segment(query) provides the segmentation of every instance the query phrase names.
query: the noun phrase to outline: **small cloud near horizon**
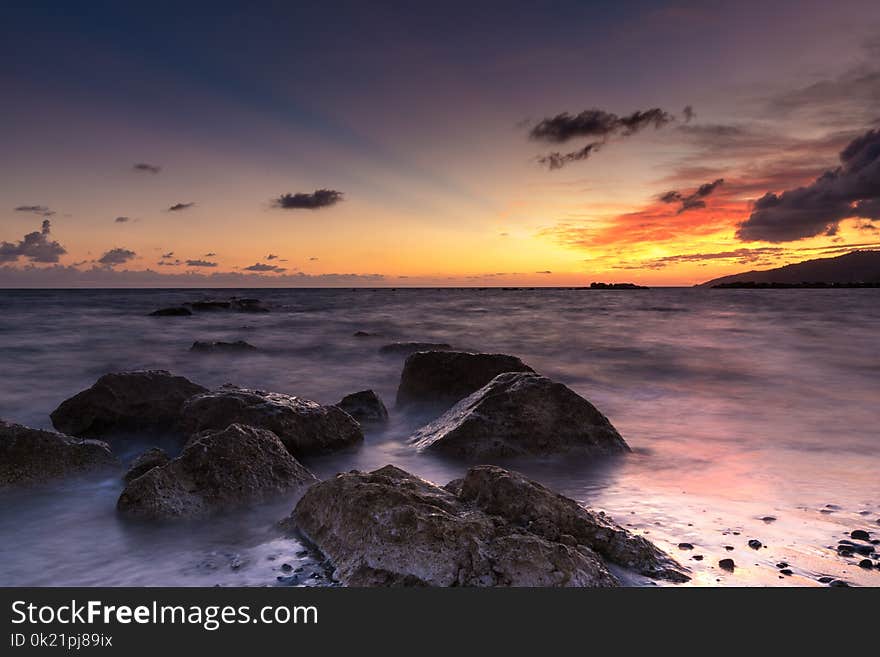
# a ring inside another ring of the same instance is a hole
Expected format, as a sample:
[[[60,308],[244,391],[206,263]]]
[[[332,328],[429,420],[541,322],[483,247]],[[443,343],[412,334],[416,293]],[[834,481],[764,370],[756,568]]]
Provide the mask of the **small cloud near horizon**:
[[[116,223],[125,223],[130,221],[130,218],[126,216],[119,216],[114,219],[115,224]]]
[[[252,265],[242,268],[246,271],[255,272],[274,272],[278,273],[286,271],[286,269],[275,265],[271,265],[263,263],[256,263]]]
[[[161,167],[157,165],[153,165],[148,163],[137,163],[133,165],[133,170],[137,172],[145,173],[149,173],[155,175],[161,172]]]
[[[197,259],[191,260],[186,260],[186,265],[190,267],[211,268],[217,267],[218,263],[205,260]]]
[[[314,210],[335,205],[343,200],[344,194],[339,191],[328,189],[318,189],[311,193],[305,193],[301,192],[293,193],[286,193],[272,200],[272,205],[277,208],[284,209],[305,209]]]
[[[177,203],[167,208],[167,211],[172,212],[180,211],[188,209],[195,206],[195,202],[189,202],[187,203]]]
[[[13,209],[17,212],[23,212],[35,214],[47,217],[53,216],[57,213],[46,206],[42,205],[20,205]]]
[[[131,250],[123,248],[114,248],[105,252],[97,261],[98,263],[107,267],[115,267],[113,266],[124,264],[136,257],[136,253]]]

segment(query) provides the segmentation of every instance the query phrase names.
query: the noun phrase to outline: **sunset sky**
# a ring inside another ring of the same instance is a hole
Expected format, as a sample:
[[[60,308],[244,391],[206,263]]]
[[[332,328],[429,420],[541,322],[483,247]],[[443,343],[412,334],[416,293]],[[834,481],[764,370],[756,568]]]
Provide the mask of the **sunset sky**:
[[[594,281],[629,281],[657,285],[689,285],[730,273],[880,246],[880,50],[880,1],[735,2],[267,3],[83,3],[3,2],[0,21],[0,286],[355,285],[582,285]]]

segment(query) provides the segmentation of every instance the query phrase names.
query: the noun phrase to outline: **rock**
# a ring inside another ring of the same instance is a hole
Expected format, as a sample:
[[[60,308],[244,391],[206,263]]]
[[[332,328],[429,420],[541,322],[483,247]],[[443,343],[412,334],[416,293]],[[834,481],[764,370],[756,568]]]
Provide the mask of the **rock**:
[[[202,432],[192,438],[177,458],[151,469],[128,483],[117,503],[118,510],[128,516],[149,519],[164,519],[202,516],[259,502],[314,482],[316,478],[293,458],[275,434],[270,431],[233,423],[223,430]]]
[[[678,544],[678,548],[682,550],[691,550],[694,548],[693,544],[684,542]]]
[[[190,351],[202,353],[244,353],[257,351],[256,347],[242,340],[232,342],[214,341],[216,342],[197,341],[192,344]]]
[[[728,551],[732,551],[735,549],[734,546],[726,545],[723,547]]]
[[[265,313],[270,312],[269,308],[265,307],[259,299],[249,298],[239,298],[233,297],[231,301],[231,307],[238,312],[255,313]]]
[[[697,554],[690,557],[694,560],[698,561],[702,561],[704,558],[704,556],[700,554]]]
[[[181,411],[182,420],[181,425],[187,433],[196,433],[208,429],[223,429],[235,422],[269,430],[276,434],[292,454],[297,456],[341,449],[358,443],[363,440],[363,433],[358,422],[342,410],[334,406],[322,406],[316,402],[280,393],[246,389],[228,385],[215,390],[194,396],[185,403]]]
[[[835,579],[830,582],[829,586],[836,588],[841,588],[850,587],[849,583],[843,580]]]
[[[399,407],[416,404],[445,409],[485,386],[499,374],[506,372],[534,372],[517,357],[501,354],[473,353],[454,351],[423,351],[411,355],[406,359],[398,388],[396,402]]]
[[[873,567],[873,562],[869,559],[864,559],[859,562],[859,567],[866,569],[872,569]]]
[[[383,354],[408,355],[418,352],[425,351],[452,350],[451,345],[444,343],[410,342],[394,342],[396,343],[386,344],[379,348],[379,353]]]
[[[106,443],[96,440],[85,440],[54,432],[35,429],[0,420],[0,489],[11,486],[24,486],[38,484],[61,477],[88,473],[119,466]]]
[[[719,567],[726,571],[730,572],[734,572],[735,568],[735,564],[734,560],[729,558],[724,558],[726,559],[721,559],[718,563]]]
[[[774,523],[777,519],[777,518],[773,516],[765,516],[760,519],[765,523],[768,524]]]
[[[784,568],[779,570],[779,572],[783,575],[789,576],[793,575],[793,571],[789,568]]]
[[[359,422],[364,423],[383,423],[388,421],[388,413],[386,408],[380,397],[373,390],[364,390],[346,396],[339,402],[336,405]]]
[[[855,530],[850,533],[850,537],[855,540],[870,541],[870,535],[867,531],[861,530]]]
[[[442,488],[390,465],[373,472],[349,472],[308,488],[288,521],[333,564],[337,581],[350,586],[421,585],[446,586],[615,586],[619,584],[599,555],[598,549],[623,556],[666,557],[652,571],[671,567],[674,562],[646,542],[603,520],[590,527],[598,518],[585,509],[577,522],[576,503],[562,498],[515,474],[497,470],[534,488],[534,500],[545,502],[537,509],[519,498],[520,509],[527,509],[532,516],[542,518],[541,523],[530,523],[527,517],[512,518],[516,510],[508,506],[504,490],[491,491],[486,488],[500,482],[496,478],[478,476],[472,468],[464,480]],[[571,526],[553,526],[554,519],[571,520]],[[557,518],[544,517],[542,512],[557,510]],[[594,545],[582,542],[594,537]],[[489,507],[509,515],[494,513]]]
[[[629,447],[604,415],[591,404],[564,385],[533,373],[505,373],[497,376],[487,385],[459,402],[438,419],[417,431],[409,440],[421,451],[429,450],[459,457],[475,459],[532,455],[568,454],[586,456],[597,456],[628,452]]]
[[[154,447],[145,451],[134,460],[124,476],[124,481],[127,483],[140,476],[155,467],[164,465],[171,460],[167,453],[159,447]]]
[[[65,433],[78,436],[101,436],[116,431],[134,431],[148,429],[169,429],[179,422],[181,409],[185,400],[207,390],[181,376],[175,376],[164,370],[149,370],[105,374],[90,388],[63,402],[51,415],[52,422],[56,429]]]
[[[776,566],[777,568],[782,569],[786,568],[790,565],[786,562],[782,561],[776,564]]]
[[[184,307],[170,307],[159,309],[150,313],[150,316],[191,316],[192,312],[188,309]]]
[[[752,539],[748,541],[748,546],[753,549],[757,550],[761,548],[762,544],[759,540],[755,539]]]
[[[231,302],[227,301],[196,301],[188,304],[194,311],[203,312],[226,310],[231,309]]]
[[[377,335],[377,334],[367,332],[365,331],[359,330],[354,333],[353,332],[353,337],[363,338],[368,337],[373,337]]]

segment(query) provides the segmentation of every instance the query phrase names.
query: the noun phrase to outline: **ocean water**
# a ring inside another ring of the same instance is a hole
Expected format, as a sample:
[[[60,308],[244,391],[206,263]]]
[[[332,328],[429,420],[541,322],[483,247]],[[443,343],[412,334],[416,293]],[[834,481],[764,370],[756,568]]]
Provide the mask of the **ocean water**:
[[[695,585],[816,585],[823,574],[861,585],[880,585],[880,570],[859,569],[856,559],[839,557],[833,547],[855,529],[880,530],[880,290],[725,290],[670,288],[632,291],[529,289],[0,291],[0,418],[47,429],[51,410],[108,371],[165,368],[209,387],[230,382],[334,403],[347,393],[371,387],[385,399],[393,418],[386,429],[369,431],[359,449],[304,461],[320,476],[392,463],[441,484],[462,475],[467,464],[414,453],[404,439],[427,419],[396,412],[392,405],[404,357],[379,354],[379,346],[396,340],[447,342],[460,349],[516,354],[538,371],[570,386],[605,413],[635,451],[630,455],[593,465],[557,459],[506,462],[550,487],[609,514],[635,532],[645,534],[691,569]],[[323,584],[313,559],[294,540],[278,536],[273,523],[291,512],[294,497],[220,518],[158,526],[127,522],[116,515],[115,504],[123,483],[116,478],[68,480],[42,488],[0,493],[0,585],[226,585]],[[193,300],[234,295],[258,297],[273,308],[267,314],[205,313],[183,318],[146,316],[154,309]],[[192,341],[244,339],[260,349],[249,356],[189,354]],[[167,442],[168,436],[149,436],[140,444],[116,449],[125,462],[151,444]],[[305,569],[293,579],[279,582],[283,562]],[[716,565],[726,556],[735,559],[738,569],[730,575]],[[746,542],[754,537],[767,546],[753,551]],[[778,573],[780,561],[790,563],[791,576]],[[380,335],[355,339],[358,329]],[[693,543],[694,550],[679,550],[680,542]]]

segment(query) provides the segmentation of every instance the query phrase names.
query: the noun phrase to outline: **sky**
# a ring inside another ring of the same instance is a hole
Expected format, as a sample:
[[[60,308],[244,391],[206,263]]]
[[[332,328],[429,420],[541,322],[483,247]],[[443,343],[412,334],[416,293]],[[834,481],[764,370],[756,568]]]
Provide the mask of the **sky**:
[[[597,281],[689,286],[718,276],[880,246],[880,3],[874,1],[526,2],[365,3],[361,2],[55,3],[10,0],[0,13],[0,287],[582,285]]]

